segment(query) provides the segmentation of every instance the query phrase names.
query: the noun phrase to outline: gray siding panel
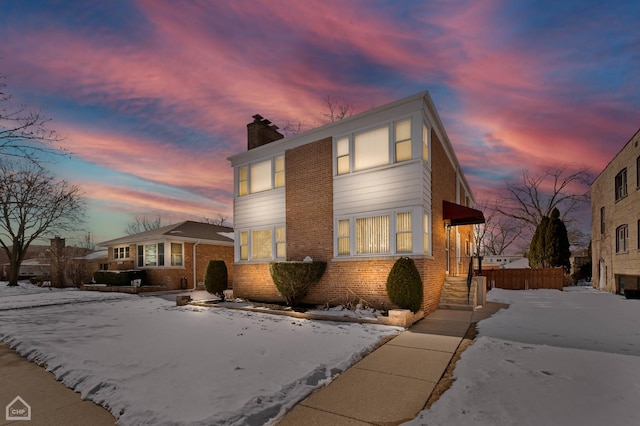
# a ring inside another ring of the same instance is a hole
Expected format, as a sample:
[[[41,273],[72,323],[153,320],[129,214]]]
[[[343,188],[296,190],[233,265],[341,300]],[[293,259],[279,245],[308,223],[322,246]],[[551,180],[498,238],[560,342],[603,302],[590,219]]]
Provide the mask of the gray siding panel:
[[[286,210],[285,193],[284,189],[277,189],[235,198],[234,201],[234,229],[240,229],[255,228],[271,226],[284,223],[286,219]]]
[[[334,177],[334,216],[340,216],[392,209],[403,206],[418,206],[422,205],[423,192],[422,187],[423,178],[421,169],[422,161],[412,161],[389,167],[342,176]]]

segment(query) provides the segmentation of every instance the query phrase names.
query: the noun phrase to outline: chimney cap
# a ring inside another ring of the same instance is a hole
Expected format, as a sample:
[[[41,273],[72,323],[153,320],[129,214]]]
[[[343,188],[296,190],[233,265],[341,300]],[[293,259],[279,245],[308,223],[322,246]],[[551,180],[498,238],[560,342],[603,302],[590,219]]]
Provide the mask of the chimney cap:
[[[263,118],[260,114],[256,114],[251,117],[254,118],[254,122],[258,122],[264,119]]]

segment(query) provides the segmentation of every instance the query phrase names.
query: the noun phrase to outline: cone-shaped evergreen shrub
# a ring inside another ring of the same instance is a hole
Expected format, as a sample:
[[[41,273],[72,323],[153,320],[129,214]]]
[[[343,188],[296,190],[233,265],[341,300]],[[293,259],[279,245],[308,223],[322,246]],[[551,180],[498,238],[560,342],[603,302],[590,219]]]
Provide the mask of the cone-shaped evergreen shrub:
[[[320,280],[326,268],[326,262],[315,261],[313,262],[274,262],[270,263],[269,270],[273,281],[280,294],[284,297],[288,305],[293,306],[297,306],[306,295],[311,286]]]
[[[389,274],[386,285],[387,293],[391,302],[402,309],[408,309],[415,313],[419,310],[422,303],[423,293],[423,285],[419,273],[412,258],[402,257],[396,261]]]
[[[205,288],[209,293],[217,295],[222,298],[224,298],[223,291],[227,289],[228,279],[227,269],[224,260],[210,260],[207,266],[204,277],[204,282]]]

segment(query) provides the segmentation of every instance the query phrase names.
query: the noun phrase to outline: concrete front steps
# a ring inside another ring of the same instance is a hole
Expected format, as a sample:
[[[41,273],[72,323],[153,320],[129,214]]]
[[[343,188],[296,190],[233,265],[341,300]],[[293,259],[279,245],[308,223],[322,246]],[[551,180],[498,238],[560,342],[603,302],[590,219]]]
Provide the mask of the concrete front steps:
[[[468,296],[467,277],[463,276],[464,277],[446,277],[441,293],[439,304],[439,309],[449,309],[473,311],[475,306],[477,305],[477,286],[472,282],[470,294]]]

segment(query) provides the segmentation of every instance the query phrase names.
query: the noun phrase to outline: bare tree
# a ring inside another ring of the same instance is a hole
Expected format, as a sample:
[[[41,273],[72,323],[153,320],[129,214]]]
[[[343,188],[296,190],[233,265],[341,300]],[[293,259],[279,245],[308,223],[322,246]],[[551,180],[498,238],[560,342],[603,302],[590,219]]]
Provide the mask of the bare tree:
[[[64,140],[60,135],[53,130],[47,128],[47,124],[52,120],[43,115],[40,111],[29,108],[25,105],[12,103],[12,96],[7,93],[5,80],[5,76],[0,74],[0,155],[14,157],[36,161],[38,154],[65,154],[65,150],[58,145]]]
[[[344,118],[349,117],[353,115],[353,106],[350,104],[342,102],[332,98],[328,95],[324,100],[324,102],[327,112],[321,114],[327,118],[329,122],[335,122],[343,119]]]
[[[17,286],[19,270],[27,250],[34,240],[52,235],[76,230],[84,220],[85,204],[79,187],[71,184],[64,180],[57,180],[47,171],[37,164],[25,161],[10,163],[0,161],[0,245],[8,256],[10,265],[9,286]]]
[[[163,226],[162,221],[160,217],[154,219],[146,216],[136,216],[133,221],[129,223],[125,232],[128,235],[132,235],[148,231],[159,228]]]
[[[203,220],[205,223],[214,225],[223,226],[229,226],[228,218],[221,213],[219,211],[216,218],[212,218],[204,217]]]
[[[484,212],[485,220],[485,224],[474,225],[474,253],[477,256],[490,255],[501,255],[517,241],[521,238],[521,227],[512,219],[503,216],[498,211],[496,206],[486,201],[478,204],[478,208]]]
[[[543,217],[549,217],[555,207],[564,213],[561,218],[565,223],[571,223],[571,216],[581,204],[589,202],[591,175],[586,168],[581,168],[575,171],[570,170],[568,164],[559,168],[547,171],[539,175],[530,175],[527,170],[523,171],[521,183],[507,182],[501,201],[496,205],[496,210],[504,216],[514,219],[528,228],[532,235]]]

